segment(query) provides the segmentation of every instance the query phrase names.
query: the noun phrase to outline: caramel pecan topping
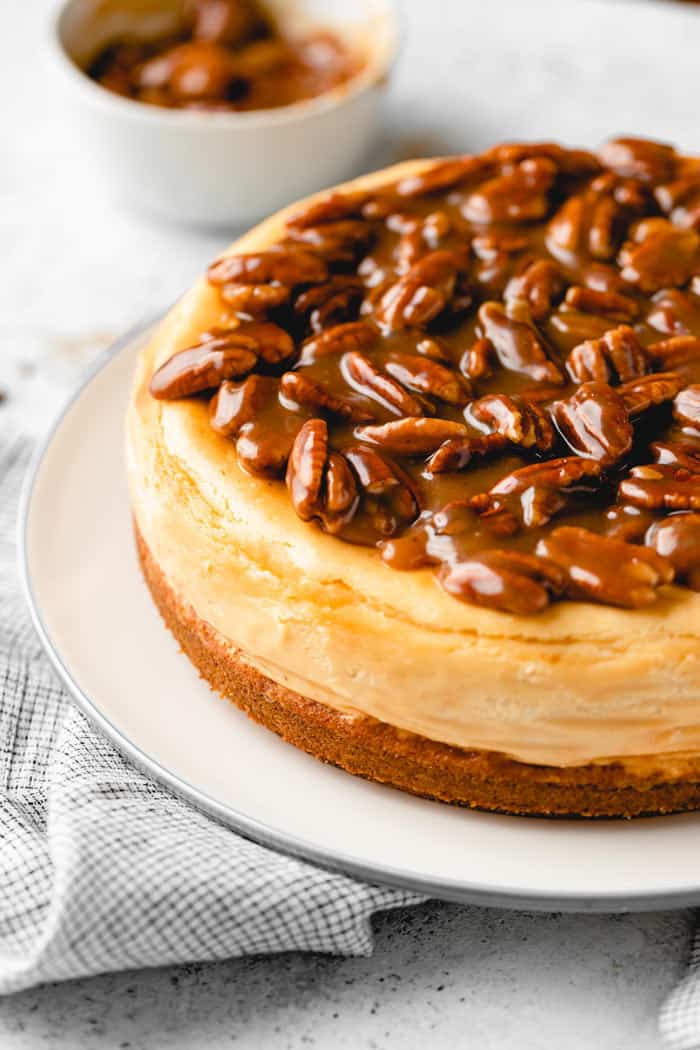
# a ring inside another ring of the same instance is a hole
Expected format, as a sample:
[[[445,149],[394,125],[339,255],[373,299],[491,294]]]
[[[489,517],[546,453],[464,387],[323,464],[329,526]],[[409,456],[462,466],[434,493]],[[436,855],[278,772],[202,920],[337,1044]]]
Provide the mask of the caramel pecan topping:
[[[358,352],[349,352],[343,358],[342,365],[344,374],[351,385],[359,392],[379,402],[398,414],[406,416],[422,416],[424,405],[406,390],[399,382],[387,375],[374,365],[369,358]]]
[[[674,399],[673,408],[674,417],[683,425],[700,431],[700,385],[691,385],[678,393]]]
[[[492,394],[472,402],[468,409],[469,417],[478,424],[485,424],[491,432],[497,433],[512,443],[527,448],[535,448],[542,453],[550,451],[554,443],[554,433],[551,422],[545,412],[537,406],[517,397],[498,394]]]
[[[691,473],[684,468],[672,466],[652,465],[633,468],[629,477],[621,482],[619,488],[619,496],[624,501],[640,508],[661,509],[671,511],[700,510],[700,475]]]
[[[625,402],[620,394],[605,383],[593,381],[582,384],[570,398],[555,403],[552,409],[553,418],[564,440],[576,454],[596,460],[603,465],[609,466],[624,457],[632,448],[633,432]]]
[[[567,505],[570,497],[568,491],[581,484],[590,488],[600,476],[601,468],[598,462],[575,457],[565,457],[535,464],[516,470],[502,479],[487,492],[472,497],[470,504],[482,517],[493,532],[496,526],[499,532],[515,532],[522,525],[529,528],[542,526]]]
[[[677,577],[681,579],[694,590],[700,590],[700,514],[684,513],[676,514],[652,525],[646,533],[645,544],[663,557],[667,558],[673,566]]]
[[[377,547],[386,565],[403,570],[432,565],[446,590],[460,599],[521,615],[538,611],[555,599],[585,599],[635,607],[648,603],[676,567],[681,585],[699,588],[700,450],[700,164],[661,144],[619,138],[595,155],[547,143],[499,145],[478,157],[446,158],[395,184],[367,191],[333,192],[293,213],[278,244],[262,251],[223,257],[208,271],[221,325],[161,366],[151,380],[158,398],[209,397],[211,426],[234,444],[239,467],[263,478],[287,478],[291,502],[302,518],[348,542]],[[263,48],[250,62],[273,60]]]
[[[263,284],[274,282],[291,287],[299,284],[324,282],[328,275],[327,265],[318,255],[297,246],[280,246],[257,253],[227,256],[212,264],[207,272],[208,280],[215,286],[233,283],[246,284]]]
[[[297,372],[287,372],[281,377],[280,388],[284,396],[298,405],[307,407],[315,411],[324,411],[355,422],[366,422],[373,419],[373,415],[360,405],[347,398],[332,393],[321,384]]]
[[[592,380],[608,383],[615,381],[623,382],[643,375],[647,372],[649,363],[647,354],[642,347],[633,329],[627,326],[621,326],[606,332],[602,339],[585,341],[573,349],[567,359],[567,370],[572,379],[578,382],[586,382]]]
[[[356,429],[356,435],[363,440],[377,445],[390,453],[413,456],[434,452],[442,443],[450,438],[466,435],[466,427],[461,423],[445,419],[432,419],[408,417],[380,425],[369,425]]]
[[[636,223],[631,232],[633,236],[623,246],[619,256],[622,278],[636,285],[644,292],[651,293],[667,287],[680,286],[687,282],[700,265],[700,235],[693,230],[681,229],[662,218],[649,218]]]
[[[597,601],[628,608],[641,608],[656,601],[658,587],[671,582],[674,574],[671,562],[649,549],[593,533],[584,528],[564,526],[555,529],[538,542],[536,549],[538,555],[546,557],[561,567],[567,575],[566,592],[569,598]]]
[[[439,575],[441,586],[453,596],[467,602],[520,615],[530,615],[540,612],[549,604],[550,596],[559,594],[564,590],[565,574],[557,564],[544,558],[511,550],[492,549],[453,565],[445,565]]]
[[[478,317],[486,337],[492,345],[503,368],[530,376],[534,381],[555,383],[563,382],[563,377],[555,364],[548,359],[544,347],[533,326],[526,321],[513,319],[501,304],[494,302],[489,302],[482,305],[478,312]]]

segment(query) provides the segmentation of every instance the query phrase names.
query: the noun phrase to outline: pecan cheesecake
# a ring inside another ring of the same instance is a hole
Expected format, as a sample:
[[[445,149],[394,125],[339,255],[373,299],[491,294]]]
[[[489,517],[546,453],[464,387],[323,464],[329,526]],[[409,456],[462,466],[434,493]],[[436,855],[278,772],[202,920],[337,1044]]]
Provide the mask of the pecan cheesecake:
[[[619,138],[595,153],[548,144],[500,145],[480,155],[405,163],[322,194],[271,218],[233,245],[164,320],[140,361],[128,415],[128,468],[138,548],[145,578],[165,621],[197,668],[216,690],[291,743],[350,772],[432,798],[514,814],[632,816],[700,808],[700,161],[655,142]]]

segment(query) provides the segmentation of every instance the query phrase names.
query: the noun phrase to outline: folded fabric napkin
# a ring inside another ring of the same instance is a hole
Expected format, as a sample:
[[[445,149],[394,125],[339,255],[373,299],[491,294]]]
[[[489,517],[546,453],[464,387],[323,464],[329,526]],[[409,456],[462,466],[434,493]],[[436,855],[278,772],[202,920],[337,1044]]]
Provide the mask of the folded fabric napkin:
[[[298,949],[367,956],[372,950],[371,916],[373,912],[420,901],[418,895],[365,884],[260,847],[202,814],[130,766],[67,699],[39,645],[18,586],[15,545],[17,497],[30,453],[26,441],[0,445],[0,994],[38,983],[119,969]]]

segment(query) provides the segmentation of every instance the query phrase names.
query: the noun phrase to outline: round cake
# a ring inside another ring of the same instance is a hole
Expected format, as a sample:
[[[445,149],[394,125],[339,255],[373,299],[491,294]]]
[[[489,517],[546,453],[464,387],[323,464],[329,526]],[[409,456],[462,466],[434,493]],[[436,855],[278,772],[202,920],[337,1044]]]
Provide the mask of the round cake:
[[[594,153],[547,144],[502,144],[480,155],[410,162],[364,177],[284,210],[236,242],[167,316],[141,357],[128,413],[127,460],[136,538],[146,582],[166,623],[201,674],[217,691],[293,745],[355,774],[438,800],[515,814],[628,817],[700,808],[700,161],[657,142],[618,138]]]

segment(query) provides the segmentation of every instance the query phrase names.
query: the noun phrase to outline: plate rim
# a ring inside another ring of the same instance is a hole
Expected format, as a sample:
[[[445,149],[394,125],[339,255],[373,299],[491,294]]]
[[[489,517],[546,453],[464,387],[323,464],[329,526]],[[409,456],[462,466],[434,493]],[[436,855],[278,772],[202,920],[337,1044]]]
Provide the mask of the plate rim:
[[[66,398],[32,452],[21,487],[17,516],[17,560],[21,591],[30,612],[31,621],[54,672],[65,688],[70,698],[102,735],[106,736],[119,752],[138,768],[202,812],[250,840],[283,854],[307,861],[326,870],[338,872],[374,885],[413,892],[425,897],[473,905],[545,912],[612,913],[648,911],[663,908],[686,908],[700,903],[700,884],[673,890],[633,894],[611,893],[535,893],[513,887],[496,889],[484,883],[470,883],[453,879],[433,879],[408,870],[375,864],[354,855],[327,849],[313,842],[264,823],[221,802],[152,758],[112,722],[100,709],[98,700],[89,696],[72,676],[45,624],[32,582],[28,538],[33,496],[43,463],[67,416],[96,377],[119,355],[126,352],[162,319],[165,314],[159,313],[132,326],[99,355],[77,386]],[[543,819],[521,817],[525,820]]]

